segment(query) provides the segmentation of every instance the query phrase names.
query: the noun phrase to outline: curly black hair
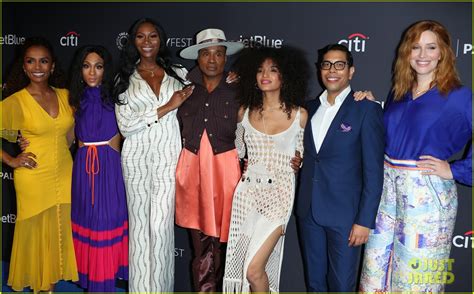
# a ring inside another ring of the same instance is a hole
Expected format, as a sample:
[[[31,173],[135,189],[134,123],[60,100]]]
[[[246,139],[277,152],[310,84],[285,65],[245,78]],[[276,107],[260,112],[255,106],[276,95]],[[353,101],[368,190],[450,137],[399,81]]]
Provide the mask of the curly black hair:
[[[24,88],[31,82],[23,70],[23,63],[27,50],[31,47],[36,47],[36,46],[45,48],[51,54],[52,62],[55,65],[53,73],[49,76],[48,83],[51,86],[58,88],[64,88],[66,83],[66,78],[57,61],[57,59],[52,46],[50,42],[43,37],[36,36],[27,38],[17,52],[16,57],[9,71],[2,93],[3,99]]]
[[[134,43],[138,28],[145,23],[149,23],[154,26],[158,33],[160,41],[160,47],[156,59],[156,63],[163,68],[166,73],[184,84],[184,80],[176,74],[172,67],[182,67],[172,63],[168,47],[166,46],[167,40],[166,34],[160,24],[156,21],[150,18],[141,18],[134,22],[128,32],[128,36],[124,47],[121,52],[120,59],[119,71],[115,79],[115,85],[113,92],[114,99],[120,104],[123,104],[118,98],[119,94],[125,92],[129,86],[129,79],[136,68],[140,55]]]
[[[240,76],[239,91],[240,105],[251,110],[263,111],[263,101],[262,92],[258,89],[256,81],[256,75],[259,68],[266,59],[271,59],[277,66],[280,72],[282,84],[280,95],[280,99],[286,113],[291,117],[291,112],[295,107],[303,105],[307,91],[309,75],[309,66],[303,51],[293,47],[286,46],[279,48],[273,48],[265,47],[244,49],[234,65],[235,69]]]
[[[84,61],[90,53],[95,53],[103,59],[104,63],[104,72],[101,84],[101,94],[102,102],[106,105],[113,106],[116,101],[112,95],[112,89],[113,77],[114,75],[112,57],[108,50],[104,47],[99,45],[86,45],[76,50],[69,72],[69,79],[68,83],[69,95],[69,102],[72,107],[78,111],[80,110],[80,104],[84,90],[87,85],[83,79],[82,70]]]

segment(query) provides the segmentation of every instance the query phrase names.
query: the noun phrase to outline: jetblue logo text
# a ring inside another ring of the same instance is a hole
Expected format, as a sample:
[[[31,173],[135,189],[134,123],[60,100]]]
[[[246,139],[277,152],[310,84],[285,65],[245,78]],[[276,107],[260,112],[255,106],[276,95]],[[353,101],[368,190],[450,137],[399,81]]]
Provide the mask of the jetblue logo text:
[[[73,31],[70,31],[64,36],[60,38],[60,45],[64,47],[65,47],[74,46],[72,47],[78,46],[78,37],[80,36],[77,32]]]
[[[281,47],[283,43],[283,39],[273,39],[269,38],[266,36],[257,35],[248,37],[244,37],[241,35],[239,40],[238,41],[243,43],[246,48],[259,48],[263,46],[264,47],[281,48]]]
[[[3,36],[0,36],[0,45],[20,45],[24,43],[25,39],[25,37],[21,37],[14,34],[7,34]]]
[[[338,41],[338,44],[341,44],[347,46],[348,50],[352,52],[365,52],[366,48],[366,42],[369,38],[369,37],[363,34],[359,33],[354,33],[350,35],[349,35],[347,39],[343,39]]]
[[[2,218],[2,223],[10,223],[12,224],[16,222],[16,215],[14,214],[9,214],[7,215],[3,215]]]

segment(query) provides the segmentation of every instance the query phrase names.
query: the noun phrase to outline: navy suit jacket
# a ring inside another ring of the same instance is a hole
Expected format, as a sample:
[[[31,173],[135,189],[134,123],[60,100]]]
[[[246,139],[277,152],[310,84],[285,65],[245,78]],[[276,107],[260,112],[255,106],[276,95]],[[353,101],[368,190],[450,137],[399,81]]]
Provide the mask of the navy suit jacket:
[[[317,223],[324,226],[350,227],[355,223],[368,228],[374,228],[376,215],[381,197],[383,182],[384,142],[384,131],[381,105],[368,100],[354,101],[352,91],[344,101],[331,124],[319,152],[316,151],[312,130],[311,119],[320,105],[320,99],[308,101],[307,108],[309,116],[304,135],[304,152],[303,165],[300,172],[298,194],[296,200],[296,214],[300,217],[304,217],[311,211]]]

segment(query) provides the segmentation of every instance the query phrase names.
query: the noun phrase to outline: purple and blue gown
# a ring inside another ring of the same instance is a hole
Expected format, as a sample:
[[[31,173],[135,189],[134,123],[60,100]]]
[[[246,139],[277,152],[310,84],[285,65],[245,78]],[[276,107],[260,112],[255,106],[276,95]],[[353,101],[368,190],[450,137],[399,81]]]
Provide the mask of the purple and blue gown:
[[[100,87],[87,87],[84,91],[79,110],[75,113],[75,132],[77,140],[83,142],[85,146],[79,148],[76,154],[73,166],[72,195],[72,227],[75,251],[79,276],[79,285],[91,292],[115,292],[115,279],[128,279],[128,220],[125,190],[121,166],[120,153],[107,144],[107,141],[114,137],[118,132],[113,105],[107,105],[102,102],[100,91]]]
[[[366,292],[400,292],[405,291],[428,292],[442,292],[446,283],[452,282],[452,264],[449,257],[457,210],[457,190],[455,181],[472,186],[472,151],[470,147],[465,157],[450,164],[454,180],[446,180],[436,175],[422,175],[423,170],[415,165],[421,155],[429,155],[442,160],[446,160],[463,149],[466,144],[472,140],[472,91],[465,86],[451,91],[445,96],[441,95],[436,87],[414,100],[409,92],[399,101],[394,101],[389,97],[384,116],[386,135],[384,185],[375,228],[370,234],[366,247],[361,277],[360,290]]]

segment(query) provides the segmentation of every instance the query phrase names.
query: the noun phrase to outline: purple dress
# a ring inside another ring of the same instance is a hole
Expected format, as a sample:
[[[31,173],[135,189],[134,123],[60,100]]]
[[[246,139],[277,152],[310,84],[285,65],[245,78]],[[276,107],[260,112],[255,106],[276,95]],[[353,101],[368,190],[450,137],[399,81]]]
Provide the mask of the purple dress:
[[[120,153],[105,143],[116,135],[118,131],[113,105],[104,105],[100,96],[100,88],[96,87],[92,88],[87,87],[81,100],[80,109],[75,116],[75,133],[78,140],[87,144],[78,149],[74,160],[72,186],[72,225],[75,251],[79,276],[79,283],[81,287],[86,288],[91,292],[115,292],[115,278],[128,279],[128,222],[125,190],[120,159]]]

